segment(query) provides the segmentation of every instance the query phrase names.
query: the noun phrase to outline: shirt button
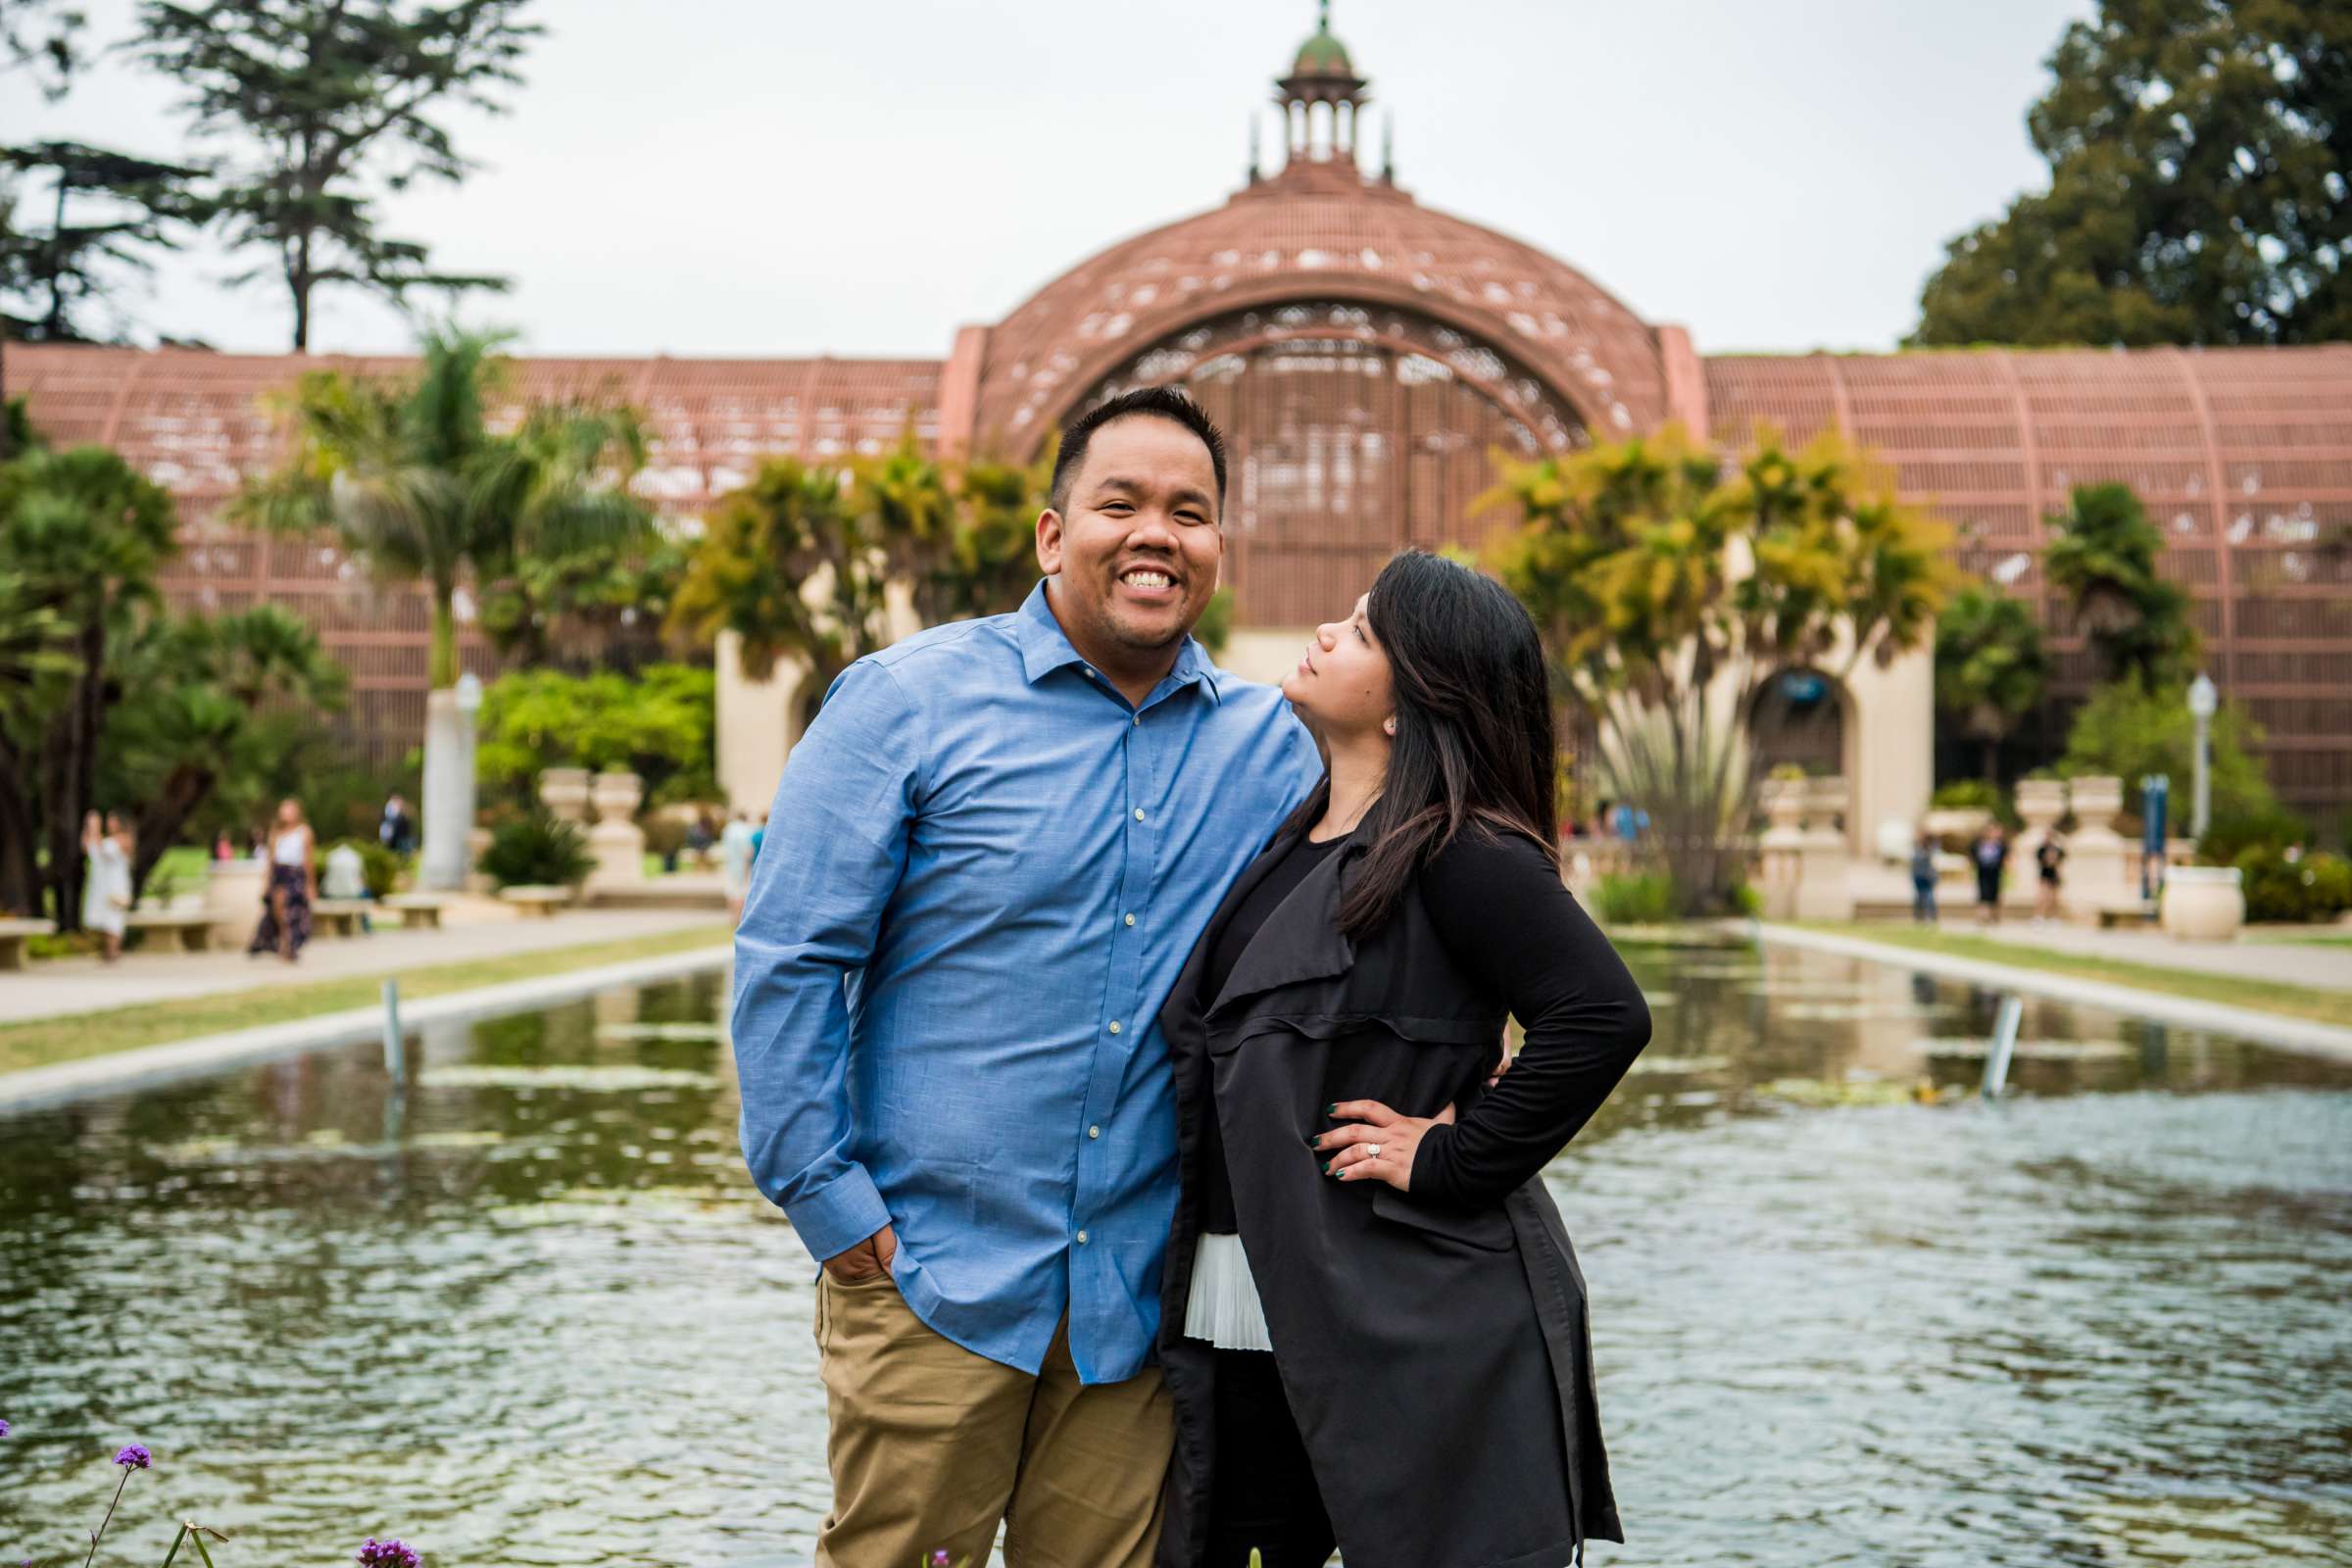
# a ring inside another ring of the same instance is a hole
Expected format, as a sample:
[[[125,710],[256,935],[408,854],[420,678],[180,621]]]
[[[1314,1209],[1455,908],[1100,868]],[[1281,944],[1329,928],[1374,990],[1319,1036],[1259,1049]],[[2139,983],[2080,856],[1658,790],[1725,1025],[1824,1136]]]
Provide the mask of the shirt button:
[[[1090,1139],[1099,1139],[1101,1136],[1101,1129],[1099,1125],[1089,1126],[1088,1135]]]
[[[1138,712],[1133,715],[1133,722],[1136,726],[1140,726],[1142,719],[1142,714]]]
[[[1136,916],[1132,913],[1128,913],[1124,915],[1124,924],[1129,927],[1135,926],[1136,922]]]
[[[1086,1245],[1089,1241],[1089,1233],[1084,1230],[1079,1230],[1076,1235],[1076,1241],[1081,1245]]]
[[[1136,821],[1141,822],[1146,819],[1146,814],[1143,808],[1138,808],[1134,809],[1133,815]]]
[[[1121,1033],[1121,1023],[1117,1020],[1112,1020],[1108,1026],[1108,1032],[1115,1036]]]

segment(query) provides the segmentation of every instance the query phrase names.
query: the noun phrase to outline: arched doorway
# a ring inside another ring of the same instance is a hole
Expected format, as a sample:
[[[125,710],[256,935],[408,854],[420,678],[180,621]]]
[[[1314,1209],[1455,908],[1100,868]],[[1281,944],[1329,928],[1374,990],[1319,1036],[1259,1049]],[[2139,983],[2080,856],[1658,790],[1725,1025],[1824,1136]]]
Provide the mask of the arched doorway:
[[[1779,767],[1794,764],[1810,776],[1845,775],[1849,772],[1846,748],[1848,696],[1839,681],[1814,669],[1781,671],[1768,679],[1751,704],[1749,721],[1753,770],[1759,778]]]
[[[1395,310],[1327,299],[1232,313],[1153,345],[1091,391],[1081,408],[1142,384],[1182,384],[1227,432],[1230,440],[1227,581],[1236,595],[1236,621],[1245,626],[1303,626],[1338,613],[1398,548],[1475,547],[1499,519],[1473,516],[1474,504],[1494,482],[1493,452],[1530,459],[1583,444],[1583,426],[1532,372],[1493,348],[1448,326]]]

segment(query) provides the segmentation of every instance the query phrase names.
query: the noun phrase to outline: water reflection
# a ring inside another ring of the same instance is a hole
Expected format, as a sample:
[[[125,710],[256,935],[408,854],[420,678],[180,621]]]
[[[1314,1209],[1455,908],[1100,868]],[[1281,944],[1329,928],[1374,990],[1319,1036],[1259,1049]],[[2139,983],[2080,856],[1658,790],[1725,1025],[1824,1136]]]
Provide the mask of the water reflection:
[[[2009,1102],[1975,1101],[1996,997],[1825,956],[1656,950],[1632,955],[1658,1020],[1650,1054],[1551,1179],[1585,1253],[1618,1483],[1635,1542],[1594,1559],[1653,1564],[2351,1562],[2352,1519],[2352,1067],[2030,1001]],[[827,1498],[805,1252],[743,1179],[715,978],[613,993],[545,1013],[422,1031],[409,1043],[416,1080],[396,1094],[368,1047],[0,1120],[0,1409],[18,1429],[0,1449],[0,1557],[60,1561],[102,1508],[112,1447],[136,1438],[160,1456],[125,1550],[186,1514],[236,1532],[224,1564],[335,1559],[368,1534],[402,1533],[444,1562],[803,1563]]]

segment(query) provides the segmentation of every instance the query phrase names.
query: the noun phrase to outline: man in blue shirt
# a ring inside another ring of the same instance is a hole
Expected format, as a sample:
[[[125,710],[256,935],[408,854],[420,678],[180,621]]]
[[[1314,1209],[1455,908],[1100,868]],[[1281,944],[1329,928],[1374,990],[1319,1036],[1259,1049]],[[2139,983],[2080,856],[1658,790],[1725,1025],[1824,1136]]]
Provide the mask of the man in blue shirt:
[[[1173,1426],[1152,1355],[1163,1252],[1176,1195],[1176,1114],[1158,1009],[1224,891],[1321,774],[1313,745],[1275,691],[1219,672],[1190,633],[1218,581],[1226,471],[1221,435],[1181,392],[1149,389],[1107,402],[1065,431],[1036,544],[1046,578],[1017,612],[933,628],[851,666],[789,760],[769,818],[787,853],[759,858],[737,939],[733,1023],[747,1165],[822,1264],[816,1308],[835,1494],[816,1559],[831,1568],[987,1558],[1002,1521],[1012,1568],[1140,1568],[1152,1559]]]

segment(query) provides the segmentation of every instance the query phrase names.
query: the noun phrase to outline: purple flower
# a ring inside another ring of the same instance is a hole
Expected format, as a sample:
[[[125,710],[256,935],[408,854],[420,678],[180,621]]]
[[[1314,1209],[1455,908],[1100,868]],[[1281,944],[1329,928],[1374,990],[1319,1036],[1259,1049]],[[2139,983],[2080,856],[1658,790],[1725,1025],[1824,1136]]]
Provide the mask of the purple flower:
[[[0,1438],[4,1438],[8,1436],[11,1430],[10,1425],[5,1419],[0,1419]]]
[[[152,1456],[149,1449],[142,1446],[133,1444],[119,1451],[114,1461],[117,1465],[131,1469],[147,1469],[150,1465]]]
[[[397,1539],[379,1542],[370,1537],[357,1553],[357,1561],[366,1568],[420,1568],[420,1554]]]
[[[930,1559],[930,1568],[949,1568],[950,1560],[948,1552],[944,1549],[936,1549]]]

